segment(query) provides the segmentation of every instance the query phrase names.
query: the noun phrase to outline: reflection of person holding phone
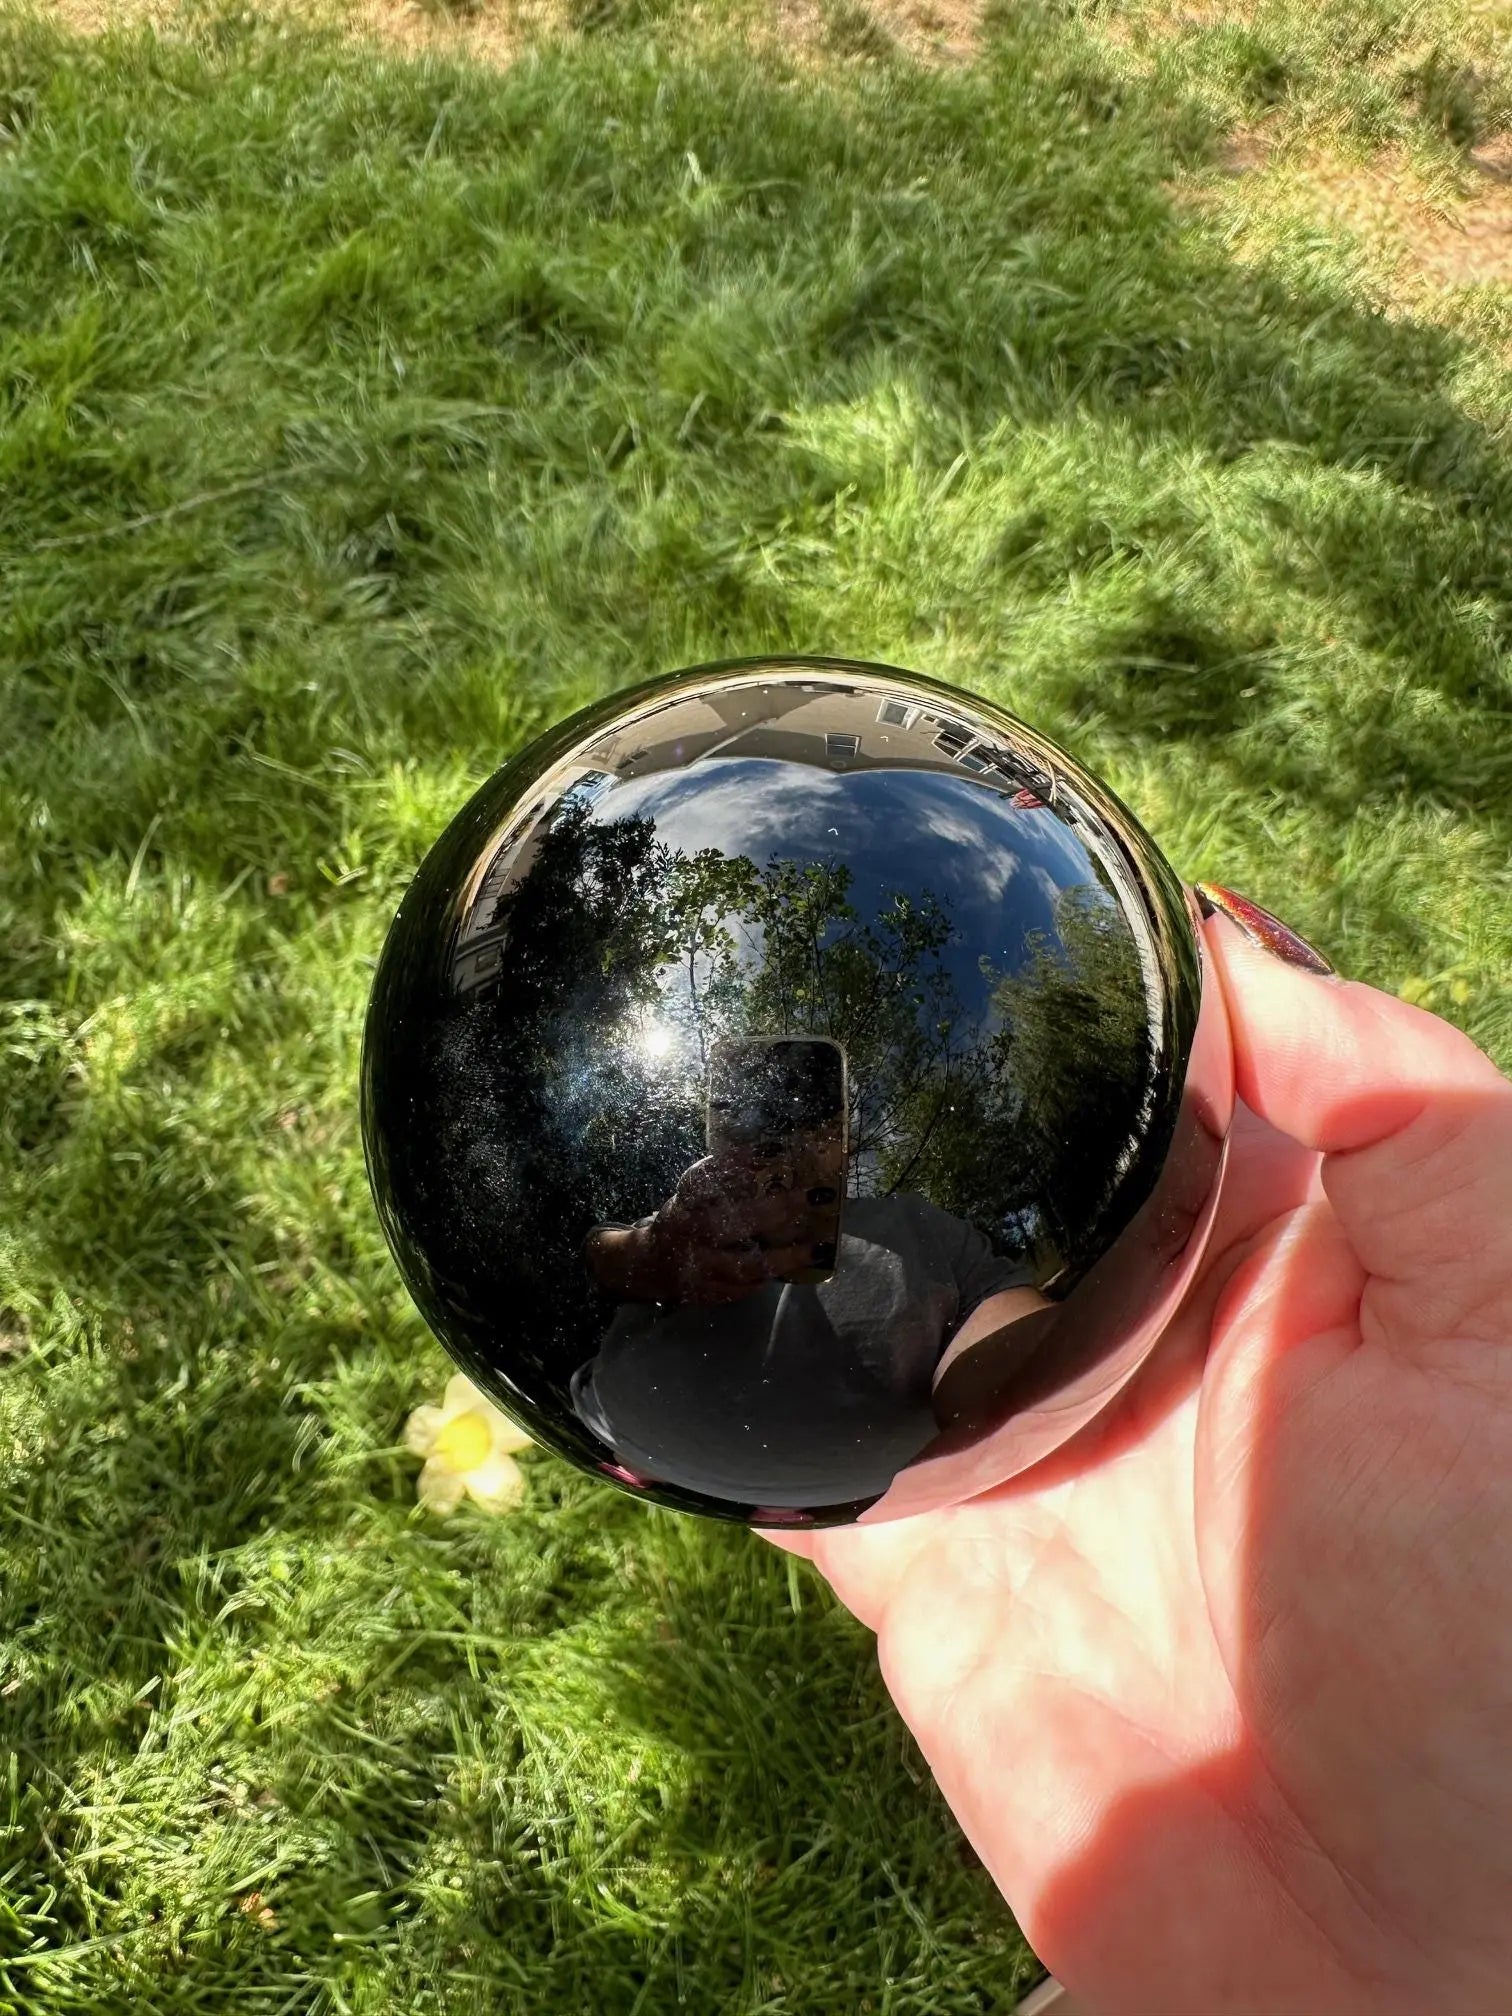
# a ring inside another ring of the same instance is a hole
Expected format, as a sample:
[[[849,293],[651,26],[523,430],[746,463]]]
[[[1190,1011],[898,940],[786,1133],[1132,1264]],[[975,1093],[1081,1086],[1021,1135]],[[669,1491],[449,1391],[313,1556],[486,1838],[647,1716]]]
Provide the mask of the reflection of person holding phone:
[[[618,1301],[712,1307],[741,1300],[770,1279],[792,1279],[815,1267],[816,1246],[805,1218],[807,1201],[788,1189],[772,1192],[761,1183],[763,1172],[750,1154],[728,1152],[705,1158],[685,1171],[673,1194],[656,1213],[636,1224],[595,1227],[585,1247],[585,1256],[601,1291]],[[822,1251],[826,1273],[833,1264],[834,1247],[831,1241]]]
[[[994,1389],[1038,1342],[1050,1306],[1034,1287],[1026,1258],[998,1256],[979,1230],[911,1193],[845,1200],[841,1217],[845,1141],[843,1059],[837,1045],[738,1045],[711,1070],[710,1155],[690,1167],[660,1209],[636,1225],[594,1227],[584,1257],[600,1291],[616,1305],[597,1356],[572,1382],[579,1415],[627,1467],[645,1475],[764,1505],[813,1502],[814,1489],[843,1480],[848,1497],[873,1496],[944,1427],[960,1421],[989,1361]]]

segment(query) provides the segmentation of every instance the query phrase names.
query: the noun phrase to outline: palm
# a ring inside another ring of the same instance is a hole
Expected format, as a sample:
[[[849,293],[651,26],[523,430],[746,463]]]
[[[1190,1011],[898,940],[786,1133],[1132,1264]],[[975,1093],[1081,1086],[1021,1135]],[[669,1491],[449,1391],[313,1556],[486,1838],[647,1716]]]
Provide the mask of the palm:
[[[1485,1779],[1496,1704],[1469,1704],[1462,1750],[1442,1742],[1446,1651],[1435,1634],[1474,1629],[1477,1605],[1457,1562],[1512,1532],[1512,1505],[1453,1491],[1455,1465],[1476,1437],[1507,1437],[1468,1472],[1481,1480],[1510,1471],[1512,1396],[1500,1411],[1457,1381],[1415,1380],[1360,1335],[1362,1272],[1318,1186],[1318,1159],[1240,1110],[1224,1203],[1200,1289],[1125,1402],[1059,1457],[997,1491],[940,1515],[817,1537],[807,1547],[847,1603],[877,1629],[884,1671],[950,1802],[1041,1953],[1101,2011],[1395,2010],[1384,1981],[1416,1981],[1405,2008],[1439,2006],[1421,1949],[1456,1920],[1470,1991],[1508,1963],[1485,1950],[1485,1900],[1504,1890],[1507,1871],[1445,1855],[1442,1832]],[[1250,1256],[1267,1270],[1265,1294],[1244,1293]]]

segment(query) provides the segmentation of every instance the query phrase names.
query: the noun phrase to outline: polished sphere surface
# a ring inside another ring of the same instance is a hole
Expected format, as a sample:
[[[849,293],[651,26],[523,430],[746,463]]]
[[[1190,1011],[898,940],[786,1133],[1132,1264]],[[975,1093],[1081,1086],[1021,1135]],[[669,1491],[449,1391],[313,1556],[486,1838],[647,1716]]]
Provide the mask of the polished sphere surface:
[[[363,1123],[370,1178],[387,1237],[418,1308],[453,1355],[539,1441],[618,1485],[665,1504],[774,1527],[869,1521],[950,1504],[1012,1477],[1065,1442],[1106,1407],[1144,1359],[1188,1287],[1211,1223],[1234,1098],[1227,1024],[1204,958],[1194,901],[1125,806],[1062,752],[996,706],[890,666],[786,658],[698,667],[619,695],[566,721],[497,772],[438,838],[404,899],[378,963],[363,1052]]]

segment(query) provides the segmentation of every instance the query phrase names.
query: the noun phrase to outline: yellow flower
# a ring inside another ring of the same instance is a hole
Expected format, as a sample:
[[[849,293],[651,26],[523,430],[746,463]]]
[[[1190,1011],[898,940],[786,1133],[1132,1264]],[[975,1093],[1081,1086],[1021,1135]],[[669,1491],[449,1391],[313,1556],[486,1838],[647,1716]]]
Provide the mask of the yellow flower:
[[[421,1502],[433,1512],[446,1517],[469,1495],[486,1511],[502,1512],[515,1506],[523,1495],[524,1479],[512,1453],[529,1445],[531,1438],[498,1409],[464,1374],[449,1379],[441,1406],[423,1405],[411,1412],[404,1436],[411,1452],[425,1459],[416,1488]]]

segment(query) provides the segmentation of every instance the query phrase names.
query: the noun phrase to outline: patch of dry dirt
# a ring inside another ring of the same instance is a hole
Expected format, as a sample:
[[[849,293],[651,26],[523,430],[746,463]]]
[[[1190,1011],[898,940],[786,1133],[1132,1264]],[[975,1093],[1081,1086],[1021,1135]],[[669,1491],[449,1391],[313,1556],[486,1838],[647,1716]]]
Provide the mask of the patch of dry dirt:
[[[1489,140],[1465,157],[1466,186],[1458,190],[1418,173],[1404,149],[1392,146],[1363,162],[1326,147],[1282,155],[1274,151],[1263,127],[1231,133],[1214,173],[1175,190],[1180,202],[1233,223],[1237,252],[1262,252],[1279,224],[1299,222],[1352,235],[1376,273],[1387,305],[1419,312],[1435,296],[1494,283],[1512,283],[1512,133]]]
[[[869,0],[868,11],[892,38],[916,57],[939,60],[967,60],[978,47],[985,0]]]
[[[1113,10],[1098,13],[1088,24],[1101,40],[1138,58],[1156,50],[1159,44],[1188,34],[1225,25],[1246,26],[1255,14],[1254,0],[1179,0],[1179,4],[1168,4],[1168,0],[1134,0]]]
[[[1453,216],[1435,215],[1431,226],[1414,231],[1412,248],[1425,274],[1442,285],[1459,286],[1512,281],[1512,135],[1500,135],[1474,150],[1469,158],[1478,179],[1471,193]]]
[[[298,18],[339,26],[356,37],[371,37],[407,54],[424,50],[465,51],[488,63],[501,64],[516,58],[532,35],[558,28],[563,9],[544,0],[481,0],[473,7],[424,6],[413,0],[260,0],[242,11],[267,19]],[[163,33],[194,34],[194,8],[178,0],[48,0],[44,11],[51,21],[77,34],[100,34],[111,28],[149,24]]]
[[[283,14],[337,24],[355,36],[375,39],[406,54],[433,51],[465,55],[496,66],[514,61],[531,43],[572,32],[566,0],[411,0],[258,0],[245,10],[271,19]],[[745,24],[752,43],[818,56],[845,47],[844,12],[869,18],[883,37],[918,60],[928,62],[964,61],[975,52],[986,0],[849,0],[849,5],[821,4],[821,0],[774,0],[771,6],[754,5]],[[38,0],[39,11],[71,32],[97,35],[112,27],[149,23],[163,32],[193,33],[193,8],[178,0]],[[683,17],[685,26],[696,25],[697,0],[690,0]]]
[[[1268,165],[1272,152],[1270,140],[1262,128],[1235,128],[1225,139],[1220,150],[1219,167],[1224,174],[1234,176],[1252,173]]]

